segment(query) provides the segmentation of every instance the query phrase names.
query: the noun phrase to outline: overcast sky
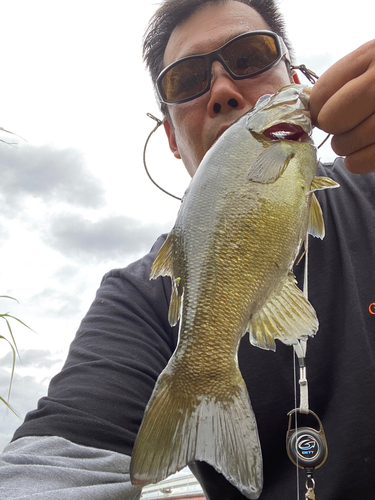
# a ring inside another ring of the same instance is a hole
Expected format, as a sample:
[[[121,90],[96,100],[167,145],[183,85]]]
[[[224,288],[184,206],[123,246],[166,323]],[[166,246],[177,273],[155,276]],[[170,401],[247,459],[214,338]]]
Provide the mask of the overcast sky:
[[[45,394],[50,377],[60,369],[66,356],[69,344],[92,300],[104,273],[114,267],[122,267],[147,252],[157,236],[171,228],[180,203],[159,192],[146,177],[142,165],[142,145],[155,123],[146,116],[147,111],[160,116],[149,80],[141,59],[141,40],[144,29],[157,3],[147,0],[136,1],[129,11],[129,3],[122,0],[9,0],[1,2],[0,32],[1,62],[0,126],[17,134],[26,140],[2,133],[0,139],[18,143],[17,148],[0,142],[0,294],[17,297],[19,304],[4,299],[0,300],[0,313],[9,311],[27,323],[36,333],[13,324],[22,362],[17,363],[10,402],[22,416],[36,405],[38,398]],[[295,46],[298,63],[304,63],[319,74],[344,55],[374,37],[373,16],[375,8],[372,0],[359,0],[354,4],[344,0],[324,0],[306,1],[284,0],[279,3],[288,23],[290,37]],[[173,159],[162,130],[151,139],[148,155],[149,167],[156,179],[166,188],[181,196],[189,180],[180,161]],[[0,450],[6,444],[21,421],[0,407]],[[12,357],[4,341],[0,343],[0,396],[6,396]],[[325,161],[334,156],[328,146],[320,153]],[[4,323],[0,335],[6,334]]]

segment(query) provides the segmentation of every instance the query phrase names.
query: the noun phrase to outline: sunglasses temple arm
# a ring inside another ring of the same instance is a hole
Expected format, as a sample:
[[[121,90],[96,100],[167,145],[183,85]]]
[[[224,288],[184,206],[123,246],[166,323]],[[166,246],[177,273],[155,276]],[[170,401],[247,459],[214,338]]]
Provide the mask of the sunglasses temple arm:
[[[151,118],[157,122],[156,125],[150,133],[147,138],[144,146],[143,155],[143,164],[147,175],[153,184],[162,191],[166,194],[176,199],[181,201],[182,198],[176,196],[167,191],[154,181],[148,169],[146,162],[146,151],[148,143],[153,133],[162,125],[162,121],[150,113],[147,113],[147,116]]]
[[[162,125],[162,121],[150,113],[147,113],[147,116],[151,118],[157,122],[156,125],[150,133],[146,140],[143,153],[143,162],[146,173],[149,178],[153,184],[163,192],[168,195],[178,200],[182,200],[183,199],[172,194],[164,189],[158,184],[154,180],[151,175],[148,169],[146,162],[146,152],[149,140],[154,132]],[[309,69],[303,64],[296,66],[292,64],[291,69],[296,70],[300,70],[303,74],[309,81],[313,85],[319,77],[313,71]],[[325,139],[327,140],[329,136]]]

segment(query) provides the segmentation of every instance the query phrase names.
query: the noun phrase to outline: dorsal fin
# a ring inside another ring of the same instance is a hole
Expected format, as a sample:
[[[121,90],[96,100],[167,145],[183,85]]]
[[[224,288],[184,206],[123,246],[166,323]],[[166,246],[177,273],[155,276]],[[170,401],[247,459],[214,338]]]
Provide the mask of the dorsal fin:
[[[152,266],[150,275],[150,279],[155,279],[159,276],[169,276],[173,278],[173,229],[167,237],[166,241],[164,243],[157,254]]]
[[[330,178],[326,177],[318,176],[313,179],[310,190],[310,192],[317,191],[315,190],[320,190],[332,188],[336,188],[340,186],[339,184]]]

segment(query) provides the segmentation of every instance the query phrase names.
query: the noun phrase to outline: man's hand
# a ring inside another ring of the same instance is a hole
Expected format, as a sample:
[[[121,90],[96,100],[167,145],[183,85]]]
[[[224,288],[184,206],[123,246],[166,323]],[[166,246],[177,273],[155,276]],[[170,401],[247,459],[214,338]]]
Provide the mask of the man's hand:
[[[333,134],[332,147],[337,155],[346,156],[345,165],[349,171],[359,174],[364,174],[375,170],[375,39],[363,45],[336,63],[323,74],[315,84],[312,90],[310,100],[310,107],[313,121],[320,129]]]

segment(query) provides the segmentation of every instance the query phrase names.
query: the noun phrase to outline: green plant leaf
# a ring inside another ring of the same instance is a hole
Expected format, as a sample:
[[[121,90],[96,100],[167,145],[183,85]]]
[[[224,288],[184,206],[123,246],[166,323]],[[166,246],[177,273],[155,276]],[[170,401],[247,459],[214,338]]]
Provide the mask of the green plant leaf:
[[[6,407],[12,411],[12,413],[14,413],[18,418],[22,418],[21,417],[11,405],[5,400],[0,396],[0,401],[5,404]]]
[[[13,319],[35,333],[29,326],[22,321],[16,317],[8,313],[0,314],[0,319],[2,319],[6,322],[11,339],[11,341],[3,335],[0,335],[0,340],[2,339],[6,341],[9,345],[12,350],[12,366],[9,386],[8,395],[8,402],[0,396],[0,402],[3,402],[13,413],[19,417],[18,413],[10,406],[9,401],[11,390],[14,374],[16,357],[16,353],[21,360],[17,345],[14,337],[11,325],[8,319]],[[4,295],[0,297],[1,298],[5,298],[17,301],[17,299],[9,296]]]
[[[9,296],[5,295],[1,295],[0,298],[6,298],[16,301],[18,304],[19,302],[16,298]]]
[[[15,349],[11,342],[5,337],[1,335],[0,334],[0,339],[2,339],[6,341],[10,346],[12,350],[12,367],[10,380],[8,392],[8,401],[9,401],[12,383],[13,381],[14,372],[16,355]]]
[[[6,323],[12,339],[13,343],[13,345],[17,353],[18,357],[20,357],[16,342],[12,331],[11,326],[7,318],[10,315],[6,314],[2,314],[4,315],[0,315],[0,316]],[[8,341],[11,346],[12,344]],[[5,338],[4,336],[3,338]]]

